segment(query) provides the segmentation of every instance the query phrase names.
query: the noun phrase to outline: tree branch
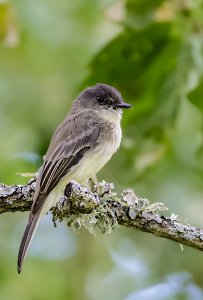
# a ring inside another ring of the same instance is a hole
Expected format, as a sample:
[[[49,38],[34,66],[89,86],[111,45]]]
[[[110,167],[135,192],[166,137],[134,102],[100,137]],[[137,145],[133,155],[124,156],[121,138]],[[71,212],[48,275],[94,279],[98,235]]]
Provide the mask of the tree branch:
[[[105,182],[98,182],[94,187],[94,193],[88,189],[80,186],[77,182],[72,181],[66,188],[64,197],[60,199],[59,203],[52,209],[53,219],[55,225],[57,220],[61,221],[66,218],[68,225],[75,229],[85,226],[93,234],[97,225],[103,232],[109,232],[117,226],[118,224],[148,232],[158,236],[176,241],[180,243],[197,249],[203,251],[203,230],[184,224],[177,219],[175,215],[168,217],[163,216],[158,213],[160,210],[167,209],[160,203],[150,204],[147,199],[138,198],[133,191],[129,189],[124,191],[120,197],[113,191],[113,185]],[[26,211],[30,210],[35,186],[35,179],[31,179],[26,186],[19,185],[9,186],[0,183],[0,213],[20,211]]]

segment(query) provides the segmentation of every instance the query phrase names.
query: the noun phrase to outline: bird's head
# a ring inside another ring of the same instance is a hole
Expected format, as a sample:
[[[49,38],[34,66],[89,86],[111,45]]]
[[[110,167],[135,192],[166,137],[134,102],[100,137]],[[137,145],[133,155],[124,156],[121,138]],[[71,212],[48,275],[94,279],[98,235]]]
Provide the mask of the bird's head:
[[[115,113],[116,111],[120,113],[122,109],[133,107],[131,105],[124,102],[118,90],[113,87],[109,85],[97,83],[96,85],[85,90],[78,96],[77,101],[79,102],[81,106],[85,108],[89,108],[102,113],[104,110],[109,112],[111,111]]]

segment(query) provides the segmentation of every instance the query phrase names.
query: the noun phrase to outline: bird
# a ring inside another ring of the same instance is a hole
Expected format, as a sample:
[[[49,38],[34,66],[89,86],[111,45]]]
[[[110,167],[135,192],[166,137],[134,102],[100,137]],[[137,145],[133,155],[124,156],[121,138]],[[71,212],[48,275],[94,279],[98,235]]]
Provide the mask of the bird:
[[[32,205],[27,225],[22,238],[19,250],[17,268],[19,274],[21,272],[23,261],[34,234],[41,218],[44,215],[55,205],[64,194],[64,190],[70,181],[74,180],[83,185],[89,179],[95,176],[111,158],[113,154],[117,151],[120,145],[122,136],[121,123],[122,113],[123,109],[131,108],[132,106],[124,101],[119,91],[115,88],[107,84],[97,83],[97,84],[82,91],[74,101],[69,113],[55,131],[52,137],[46,154],[44,157],[42,165],[38,171]]]

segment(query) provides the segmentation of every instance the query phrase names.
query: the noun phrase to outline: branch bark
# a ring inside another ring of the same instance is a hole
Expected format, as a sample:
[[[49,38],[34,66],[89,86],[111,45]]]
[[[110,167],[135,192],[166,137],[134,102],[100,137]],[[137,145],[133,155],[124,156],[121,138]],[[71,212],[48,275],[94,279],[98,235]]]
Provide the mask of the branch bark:
[[[57,220],[61,221],[66,218],[68,225],[75,229],[85,226],[90,232],[94,233],[96,225],[104,232],[109,232],[118,225],[122,225],[135,228],[145,232],[148,232],[160,237],[169,239],[194,248],[203,251],[203,229],[201,229],[184,224],[177,219],[175,215],[167,217],[160,214],[160,211],[166,208],[160,203],[151,204],[147,199],[138,198],[132,190],[128,189],[123,191],[120,197],[113,190],[113,185],[104,181],[96,183],[93,193],[88,189],[80,186],[77,182],[73,181],[66,187],[65,196],[61,198],[58,204],[52,210],[53,220],[55,224]],[[26,186],[19,185],[9,186],[0,183],[0,213],[20,211],[29,211],[32,204],[32,198],[35,186],[35,179],[31,179]]]

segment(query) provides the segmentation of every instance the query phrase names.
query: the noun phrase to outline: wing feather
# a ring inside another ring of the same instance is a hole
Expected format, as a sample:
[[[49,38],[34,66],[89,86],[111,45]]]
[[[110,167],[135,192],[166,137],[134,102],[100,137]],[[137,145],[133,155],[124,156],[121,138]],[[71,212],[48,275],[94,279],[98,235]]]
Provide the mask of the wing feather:
[[[66,133],[66,140],[62,139],[59,143],[62,134],[63,136],[64,134],[63,130],[57,132],[55,136],[52,140],[50,147],[52,149],[46,156],[43,166],[41,176],[40,188],[40,192],[47,194],[49,194],[57,184],[68,172],[73,166],[77,164],[87,151],[91,149],[95,144],[97,140],[100,133],[100,129],[97,122],[85,119],[82,125],[79,119],[74,119],[74,122],[70,123],[68,130],[67,127],[63,129],[67,131]],[[77,126],[76,122],[80,122],[80,127],[77,131]],[[54,144],[58,146],[55,148],[51,145]]]

